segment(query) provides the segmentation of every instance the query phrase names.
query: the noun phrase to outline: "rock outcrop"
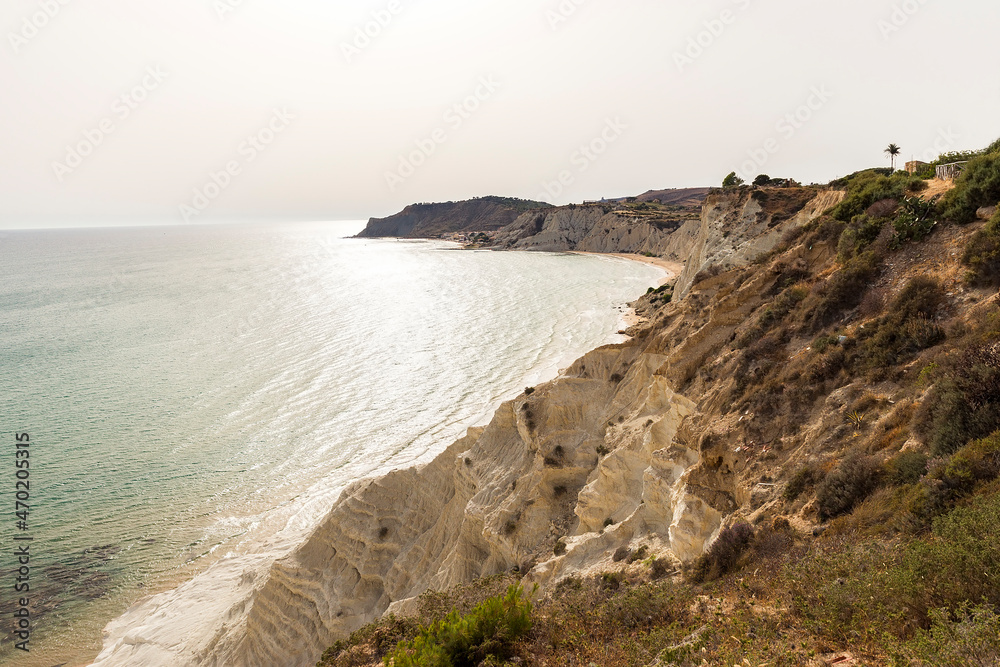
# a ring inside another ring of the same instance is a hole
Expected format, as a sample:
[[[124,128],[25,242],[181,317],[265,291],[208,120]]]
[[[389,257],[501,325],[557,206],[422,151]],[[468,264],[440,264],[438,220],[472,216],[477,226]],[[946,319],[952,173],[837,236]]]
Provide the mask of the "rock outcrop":
[[[675,294],[681,298],[686,296],[699,273],[708,269],[723,270],[748,263],[773,250],[785,235],[815,219],[842,200],[845,192],[838,190],[805,187],[801,188],[767,188],[754,190],[743,188],[719,192],[708,197],[705,202],[695,240],[689,246],[684,269],[675,286]]]
[[[663,549],[688,559],[700,553],[721,525],[722,515],[688,486],[689,473],[700,461],[697,445],[679,436],[680,425],[696,406],[671,390],[665,378],[655,374],[666,358],[644,352],[639,342],[597,349],[577,362],[558,379],[501,406],[488,427],[473,430],[424,467],[398,471],[348,488],[332,513],[298,550],[276,563],[254,596],[243,625],[212,650],[216,664],[263,665],[311,665],[328,645],[388,611],[404,611],[413,598],[428,589],[443,589],[517,567],[544,587],[565,575],[609,561],[616,548],[655,534]],[[554,547],[561,539],[569,547],[556,557]]]
[[[490,196],[458,202],[414,204],[406,207],[402,212],[383,219],[372,218],[358,237],[363,238],[395,237],[400,238],[438,238],[447,233],[479,231],[495,231],[511,223],[526,211],[549,208],[550,204],[518,199]]]
[[[720,407],[727,393],[720,389],[706,389],[702,369],[751,317],[777,279],[774,271],[750,271],[739,290],[724,276],[705,278],[692,293],[693,278],[709,266],[738,266],[775,247],[784,235],[840,201],[843,192],[807,188],[775,190],[734,189],[709,196],[699,221],[661,234],[650,223],[633,223],[636,246],[630,246],[628,223],[599,207],[566,207],[535,216],[511,246],[549,248],[571,243],[575,249],[666,252],[692,246],[681,284],[690,297],[666,307],[654,292],[636,306],[650,321],[633,328],[628,343],[596,349],[573,364],[560,377],[500,406],[488,426],[472,430],[427,464],[356,483],[345,490],[329,515],[300,546],[270,565],[231,579],[240,599],[211,615],[215,624],[194,647],[183,638],[160,638],[153,623],[136,629],[115,628],[97,665],[313,665],[326,647],[387,612],[406,613],[426,589],[441,590],[515,568],[543,592],[566,576],[610,570],[616,550],[643,544],[653,556],[678,564],[698,557],[733,516],[753,499],[754,487],[745,474],[749,464],[746,452],[726,439],[731,420],[743,419]],[[169,603],[148,603],[157,614],[187,614]],[[697,403],[675,392],[681,386],[699,399]],[[517,236],[515,223],[504,233]],[[815,260],[802,250],[804,264]]]
[[[684,261],[699,229],[697,215],[678,216],[668,221],[654,221],[629,214],[608,204],[570,206],[544,211],[526,213],[498,233],[494,246],[502,249],[546,251],[580,251],[604,253],[652,254],[673,261]]]
[[[635,205],[601,203],[529,212],[498,232],[494,245],[503,249],[549,251],[573,250],[602,253],[647,254],[685,263],[685,268],[674,291],[681,298],[687,294],[699,273],[713,267],[722,270],[747,263],[773,250],[787,233],[808,223],[839,202],[844,196],[842,191],[807,187],[716,190],[707,194],[699,213],[659,205],[651,211]],[[644,196],[648,198],[659,194],[654,192]]]

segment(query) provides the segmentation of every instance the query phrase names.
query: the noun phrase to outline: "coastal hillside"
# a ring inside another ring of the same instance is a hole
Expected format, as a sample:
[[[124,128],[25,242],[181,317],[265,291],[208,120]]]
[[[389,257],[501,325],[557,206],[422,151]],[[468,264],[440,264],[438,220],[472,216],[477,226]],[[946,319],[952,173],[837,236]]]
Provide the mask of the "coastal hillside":
[[[512,198],[489,196],[470,200],[457,202],[415,204],[408,206],[401,212],[386,218],[372,218],[358,237],[363,238],[397,237],[402,238],[438,238],[445,234],[471,231],[484,232],[497,230],[511,223],[526,211],[549,208],[550,204]]]
[[[945,183],[882,170],[865,170],[820,188],[736,187],[713,190],[691,227],[689,255],[676,285],[652,288],[633,305],[639,317],[627,342],[593,350],[550,381],[500,405],[488,426],[472,429],[429,463],[351,484],[307,540],[261,573],[237,578],[242,593],[196,657],[197,664],[347,667],[466,665],[646,667],[714,665],[994,665],[1000,657],[1000,550],[994,538],[1000,525],[1000,143],[972,157],[958,181]],[[121,654],[151,655],[158,649],[124,634]]]
[[[496,234],[492,246],[501,249],[643,254],[657,256],[670,261],[684,261],[699,230],[702,203],[708,195],[709,189],[688,189],[683,190],[651,191],[641,196],[623,200],[566,206],[526,213]]]
[[[666,205],[689,206],[699,207],[709,193],[711,188],[674,188],[676,189],[654,190],[648,191],[636,197],[636,200],[640,202],[656,202]]]
[[[510,198],[488,197],[458,202],[411,205],[398,214],[382,219],[372,219],[358,237],[438,238],[453,234],[484,232],[493,237],[489,245],[494,248],[557,251],[576,250],[594,252],[652,254],[673,261],[682,261],[686,258],[689,244],[695,233],[703,203],[710,192],[709,188],[650,190],[636,197],[556,207],[545,203]]]
[[[783,218],[795,205],[744,186],[718,191],[706,202],[703,221],[725,207],[733,224],[719,234],[704,224],[688,267],[699,266],[684,297],[665,288],[651,291],[634,305],[644,321],[631,329],[631,341],[591,352],[557,378],[503,405],[486,429],[474,430],[427,467],[357,484],[303,550],[276,566],[253,608],[243,648],[257,665],[288,654],[292,647],[322,645],[321,634],[338,640],[321,659],[324,666],[375,665],[392,656],[397,664],[431,665],[430,654],[480,656],[468,664],[581,665],[994,665],[1000,657],[1000,583],[995,578],[1000,554],[1000,374],[1000,145],[975,155],[957,182],[944,184],[880,170],[863,171],[814,192],[777,239],[742,252],[754,238],[774,239],[763,219]]]

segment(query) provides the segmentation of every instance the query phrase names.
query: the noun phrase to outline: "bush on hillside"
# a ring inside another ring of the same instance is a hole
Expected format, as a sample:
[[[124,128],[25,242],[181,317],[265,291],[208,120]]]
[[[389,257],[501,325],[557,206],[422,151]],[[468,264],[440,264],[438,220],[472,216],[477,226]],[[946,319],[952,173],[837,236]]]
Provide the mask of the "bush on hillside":
[[[920,451],[905,451],[890,460],[886,466],[889,480],[894,486],[902,486],[916,484],[928,471],[928,457]]]
[[[956,179],[956,187],[945,195],[940,204],[941,214],[945,219],[960,223],[970,223],[976,219],[976,212],[980,207],[996,205],[1000,200],[1000,152],[995,152],[977,157],[969,161],[964,172]]]
[[[946,300],[945,290],[937,280],[927,277],[917,277],[910,281],[891,305],[886,316],[858,331],[857,343],[848,356],[846,364],[856,372],[872,373],[879,377],[889,373],[892,369],[921,351],[942,342],[945,338],[944,330],[934,321],[939,310]]]
[[[877,462],[872,457],[853,455],[846,459],[820,483],[817,489],[817,506],[822,520],[827,520],[847,513],[877,489],[881,481],[882,472]]]
[[[736,569],[741,557],[754,540],[755,530],[747,523],[738,523],[722,530],[707,552],[694,563],[690,576],[691,580],[696,583],[700,583],[713,580]]]
[[[929,614],[932,626],[927,630],[919,630],[911,640],[900,645],[893,652],[897,664],[905,665],[916,664],[940,667],[967,667],[971,665],[987,666],[1000,664],[1000,616],[988,605],[979,604],[975,606],[966,603],[953,610],[945,608],[932,610]]]
[[[815,466],[807,464],[797,469],[787,484],[783,495],[785,499],[790,502],[795,500],[808,489],[814,487],[816,483],[820,481],[822,476]]]
[[[933,387],[922,405],[915,424],[917,433],[922,436],[934,454],[943,455],[953,453],[971,440],[983,438],[1000,428],[1000,343],[988,342],[973,345],[950,361],[943,371],[943,376]]]
[[[904,505],[909,515],[910,529],[917,533],[926,528],[934,518],[954,507],[956,503],[974,493],[984,485],[992,482],[1000,476],[1000,430],[985,438],[974,441],[963,447],[949,457],[928,462],[929,468],[925,476],[909,488]]]
[[[940,607],[956,607],[969,601],[1000,605],[1000,578],[987,574],[997,572],[997,565],[1000,561],[1000,543],[995,538],[1000,526],[1000,496],[977,499],[968,506],[957,508],[934,521],[933,532],[936,539],[928,541],[919,540],[908,548],[903,561],[903,571],[900,583],[916,584],[911,603],[918,618],[927,619],[931,610]]]
[[[879,236],[886,222],[884,218],[870,216],[865,213],[854,217],[843,231],[838,242],[838,260],[842,263],[846,263],[860,252],[872,244]]]
[[[505,596],[489,598],[467,615],[461,615],[455,610],[444,619],[422,630],[416,638],[409,642],[402,642],[392,654],[384,658],[384,663],[396,667],[477,667],[485,661],[491,659],[507,660],[512,656],[513,643],[532,628],[532,604],[523,597],[523,588],[511,586]]]
[[[907,241],[919,242],[925,239],[937,225],[933,217],[934,207],[932,203],[921,198],[907,197],[903,201],[898,214],[892,224],[897,234],[896,247]]]
[[[979,230],[971,239],[964,253],[963,262],[970,270],[966,281],[975,286],[1000,286],[1000,208],[983,229]]]
[[[833,322],[846,311],[856,307],[861,303],[867,290],[881,271],[881,256],[872,248],[859,254],[850,260],[839,270],[829,278],[821,288],[821,297],[812,309],[808,317],[809,327],[813,332],[817,332]]]
[[[860,172],[833,183],[847,189],[847,193],[844,200],[829,213],[835,218],[843,222],[850,222],[857,216],[863,214],[876,202],[889,199],[900,201],[914,182],[922,180],[901,172],[891,175],[886,175],[887,170],[874,169]]]
[[[854,542],[847,541],[819,546],[802,558],[791,560],[782,575],[786,586],[791,592],[790,601],[794,613],[813,631],[836,642],[881,644],[890,633],[898,638],[911,636],[915,630],[931,628],[934,609],[960,610],[967,603],[996,605],[1000,600],[1000,578],[983,574],[995,572],[1000,558],[1000,543],[994,537],[1000,529],[1000,496],[978,498],[969,506],[956,509],[934,521],[934,536],[902,543]]]
[[[372,662],[373,655],[377,660],[394,650],[400,642],[415,635],[420,629],[418,622],[412,618],[399,618],[393,615],[389,615],[352,633],[349,638],[337,642],[324,652],[318,664],[324,667],[368,667]]]

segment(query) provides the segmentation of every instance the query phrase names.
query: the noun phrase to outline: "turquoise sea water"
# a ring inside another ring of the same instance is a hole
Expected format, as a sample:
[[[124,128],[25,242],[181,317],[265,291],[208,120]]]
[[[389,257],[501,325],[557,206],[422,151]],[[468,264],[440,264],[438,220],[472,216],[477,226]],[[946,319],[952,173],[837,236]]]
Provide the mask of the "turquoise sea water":
[[[340,485],[378,470],[427,459],[526,385],[549,379],[579,355],[614,338],[624,304],[658,282],[661,271],[632,262],[574,255],[459,251],[444,243],[344,239],[361,228],[357,223],[308,224],[8,232],[0,241],[0,471],[3,514],[0,598],[4,616],[0,664],[84,664],[100,651],[102,627],[137,599],[184,582],[223,555],[251,552],[274,531],[294,526],[304,534],[321,519]],[[14,432],[31,435],[32,654],[13,653],[9,628],[13,568]]]

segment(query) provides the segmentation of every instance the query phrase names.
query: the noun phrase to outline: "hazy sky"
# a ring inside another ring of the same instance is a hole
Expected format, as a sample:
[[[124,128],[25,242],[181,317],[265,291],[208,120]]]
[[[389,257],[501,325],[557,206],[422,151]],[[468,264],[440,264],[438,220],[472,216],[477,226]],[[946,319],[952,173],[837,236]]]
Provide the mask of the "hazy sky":
[[[327,2],[294,0],[5,0],[0,11],[0,119],[0,228],[246,219],[355,219],[389,214],[414,201],[444,201],[493,194],[546,199],[554,203],[635,194],[654,188],[715,185],[731,170],[823,182],[861,168],[888,163],[882,151],[890,141],[901,145],[904,159],[985,145],[1000,136],[1000,49],[995,45],[1000,6],[995,0],[380,0]]]

